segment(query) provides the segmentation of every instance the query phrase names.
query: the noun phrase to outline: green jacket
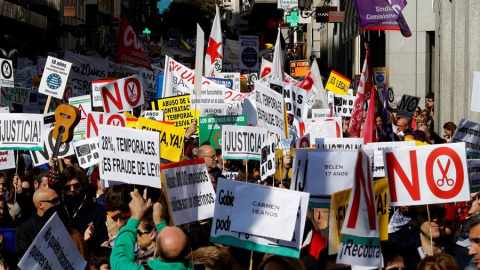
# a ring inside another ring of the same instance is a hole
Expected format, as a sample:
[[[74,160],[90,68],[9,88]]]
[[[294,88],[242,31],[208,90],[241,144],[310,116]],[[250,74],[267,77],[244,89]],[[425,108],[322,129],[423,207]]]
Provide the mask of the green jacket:
[[[113,270],[146,270],[143,266],[134,262],[134,249],[137,238],[137,228],[139,224],[139,220],[133,219],[129,219],[126,225],[122,227],[116,237],[115,243],[110,258],[110,265]],[[169,263],[161,261],[157,258],[148,262],[148,266],[154,270],[161,269],[182,270],[187,269],[191,269],[191,265],[186,265],[182,263]],[[167,226],[165,221],[155,225],[158,232]]]

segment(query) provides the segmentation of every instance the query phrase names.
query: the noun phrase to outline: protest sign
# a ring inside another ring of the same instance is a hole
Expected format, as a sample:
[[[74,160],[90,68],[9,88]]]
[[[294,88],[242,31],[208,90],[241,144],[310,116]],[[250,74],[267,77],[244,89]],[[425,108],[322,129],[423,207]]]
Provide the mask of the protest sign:
[[[357,155],[355,150],[350,150],[319,150],[309,151],[307,155],[308,162],[313,165],[307,168],[306,178],[304,180],[305,192],[310,193],[310,201],[316,203],[329,203],[331,194],[338,191],[352,187],[355,174],[354,175]]]
[[[308,92],[306,90],[291,84],[286,84],[283,90],[283,95],[285,99],[286,106],[286,110],[287,114],[293,115],[296,120],[301,121],[307,118],[307,115],[309,106],[306,105],[307,97]]]
[[[224,125],[222,128],[222,157],[225,159],[250,159],[260,161],[261,155],[261,150],[262,144],[266,141],[267,129],[258,127]]]
[[[403,118],[412,119],[413,116],[416,108],[418,106],[420,99],[420,97],[418,97],[407,95],[404,94],[398,106],[397,107],[397,112],[396,117],[399,118]]]
[[[87,119],[86,136],[87,138],[98,137],[98,125],[109,125],[114,126],[125,127],[127,123],[126,117],[123,113],[119,113],[109,114],[101,112],[92,112],[87,115]]]
[[[479,123],[462,118],[459,122],[456,130],[451,139],[451,143],[461,142],[465,142],[466,154],[467,156],[475,158],[480,158],[480,123]]]
[[[260,185],[254,186],[241,186],[235,187],[235,197],[238,199],[234,201],[232,210],[235,214],[232,217],[232,231],[240,232],[289,241],[293,238],[297,214],[300,202],[301,193],[299,192]],[[277,225],[282,223],[282,227]]]
[[[468,177],[469,181],[470,193],[476,192],[480,191],[480,160],[476,159],[469,159],[468,161],[467,159]]]
[[[159,121],[163,121],[164,120],[164,116],[163,111],[152,111],[147,110],[143,111],[141,116],[151,120]]]
[[[464,143],[451,143],[446,144],[416,147],[406,147],[398,149],[385,149],[383,154],[389,185],[390,198],[391,206],[416,205],[420,205],[464,201],[468,201],[470,198],[468,175]]]
[[[231,80],[231,87],[227,86],[226,87],[236,92],[240,92],[241,90],[240,77],[240,73],[236,72],[223,72],[217,74],[217,78],[228,79],[230,82]]]
[[[42,133],[42,140],[43,150],[35,151],[30,151],[30,155],[31,155],[34,166],[38,166],[47,163],[49,159],[52,155],[56,140],[53,137],[53,127],[51,128],[45,128]],[[72,142],[67,143],[61,143],[59,149],[57,158],[61,158],[75,154]]]
[[[348,205],[352,189],[351,188],[333,193],[331,197],[331,202],[329,216],[329,241],[328,245],[329,255],[338,253],[339,246],[343,235],[341,232],[345,218]],[[388,180],[385,178],[373,182],[374,186],[375,202],[377,217],[379,226],[380,240],[388,240],[389,205],[388,202]]]
[[[353,149],[357,150],[360,149],[363,145],[363,138],[316,138],[315,141],[315,147],[318,149],[330,149],[334,150],[337,149],[348,149],[346,150]]]
[[[14,85],[14,71],[12,63],[12,60],[11,60],[0,58],[0,86],[3,87],[13,87]]]
[[[259,36],[244,36],[240,35],[239,38],[239,64],[240,69],[244,70],[253,71],[259,71]]]
[[[164,116],[164,120],[170,122],[174,122],[173,126],[185,129],[189,127],[194,119],[197,123],[198,125],[199,121],[200,111],[198,110],[187,110],[189,111],[179,112],[165,113]],[[198,127],[197,130],[198,132]]]
[[[271,132],[276,133],[282,138],[288,139],[288,123],[286,122],[285,111],[285,107],[284,100],[282,94],[277,93],[273,90],[260,84],[261,83],[255,82],[255,97],[257,112],[257,124],[266,128]]]
[[[57,213],[55,213],[45,224],[33,241],[18,264],[19,269],[33,269],[37,270],[44,269],[84,269],[87,263],[83,258],[73,241]]]
[[[290,190],[305,191],[305,185],[309,160],[308,159],[308,152],[313,151],[313,149],[296,149],[293,157],[292,172]]]
[[[91,166],[99,164],[99,160],[98,147],[99,149],[98,137],[94,137],[92,138],[86,139],[74,142],[73,143],[74,148],[80,167],[87,169]]]
[[[226,90],[225,93],[225,97],[224,95],[225,100],[227,103],[238,102],[242,101],[247,98],[254,95],[255,94],[254,92],[246,93],[242,93],[236,92],[232,90]]]
[[[307,76],[310,71],[310,67],[309,69],[310,64],[308,60],[293,60],[295,61],[290,61],[290,75],[293,77],[302,77]]]
[[[268,176],[274,175],[276,171],[275,161],[276,147],[275,137],[271,136],[267,139],[267,140],[265,144],[262,145],[262,153],[260,166],[260,170],[261,180],[265,180]]]
[[[200,117],[213,116],[223,116],[227,115],[227,104],[198,104],[198,107],[200,111]]]
[[[311,118],[320,118],[329,117],[331,110],[329,109],[311,109],[311,114],[312,112]]]
[[[73,97],[69,99],[69,104],[79,109],[81,113],[81,117],[79,122],[75,128],[74,131],[74,139],[76,140],[80,140],[82,135],[83,137],[86,133],[87,125],[87,117],[90,112],[91,114],[92,108],[92,104],[90,95],[84,95],[86,96],[81,96]]]
[[[346,95],[335,95],[334,98],[334,112],[335,116],[340,116],[351,117],[353,111],[353,107],[356,96]]]
[[[228,179],[235,180],[237,176],[240,173],[238,172],[232,172],[228,171],[224,171],[223,170],[222,175],[224,175],[226,179]]]
[[[157,188],[161,188],[160,173],[160,159],[159,134],[156,132],[104,125],[99,125],[99,169],[101,179],[108,181],[115,181],[133,184],[138,184]]]
[[[11,169],[9,168],[14,168],[16,167],[15,162],[14,150],[0,150],[0,170]]]
[[[7,114],[2,114],[0,121],[0,149],[3,150],[7,149],[10,150],[27,150],[38,151],[43,149],[42,139],[43,133],[43,115],[37,114],[13,113],[9,113]]]
[[[72,63],[49,56],[48,56],[45,67],[40,84],[39,89],[39,93],[54,97],[58,99],[62,99],[67,82],[68,77],[72,64]]]
[[[292,146],[292,148],[310,148],[311,146],[311,141],[310,134],[308,133],[303,136],[295,140]]]
[[[227,125],[246,126],[246,115],[239,115],[237,116],[216,116],[200,117],[199,122],[199,145],[207,144],[211,146],[216,149],[222,149],[222,126]]]
[[[19,87],[4,87],[6,88],[2,88],[2,95],[4,96],[6,103],[12,104],[11,103],[22,105],[29,105],[31,89],[27,88]]]
[[[295,220],[295,225],[294,234],[291,240],[287,241],[276,239],[263,237],[258,235],[247,234],[232,231],[232,217],[237,214],[233,210],[234,205],[241,199],[235,192],[238,186],[242,186],[254,188],[259,185],[238,181],[234,181],[222,178],[219,178],[217,185],[217,199],[215,202],[215,210],[212,222],[212,228],[210,236],[210,241],[216,243],[243,248],[255,251],[296,258],[299,258],[302,239],[304,232],[305,219],[308,205],[308,193],[301,193],[300,203]]]
[[[341,118],[339,117],[333,117],[329,118],[305,119],[303,121],[298,123],[298,127],[297,129],[300,136],[303,136],[309,132],[312,139],[317,138],[342,138],[343,136]]]
[[[361,147],[364,149],[368,149],[373,151],[372,169],[373,173],[373,177],[386,177],[385,169],[384,165],[383,150],[386,149],[390,149],[401,148],[411,146],[415,146],[415,142],[411,141],[406,141],[402,142],[392,142],[370,143]]]
[[[140,117],[137,125],[137,129],[142,130],[154,131],[159,133],[160,153],[161,157],[171,161],[180,161],[182,154],[183,147],[184,143],[183,137],[185,133],[183,129],[170,126],[170,125],[142,117]]]
[[[144,95],[143,78],[139,75],[135,75],[117,80],[106,84],[101,87],[102,92],[103,105],[106,113],[112,113],[126,111],[133,109],[133,108],[144,104],[145,100]]]
[[[158,99],[154,101],[151,102],[151,104],[152,110],[157,111],[164,111],[165,114],[167,114],[183,112],[190,110],[190,95],[180,95],[182,96],[177,96]]]
[[[350,82],[351,81],[340,74],[332,70],[330,74],[330,76],[327,83],[325,87],[325,89],[330,91],[334,93],[334,94],[343,95],[347,95],[349,88]]]
[[[167,164],[161,166],[162,178],[163,185],[166,193],[170,212],[173,219],[173,224],[176,226],[213,217],[216,196],[203,158],[187,160],[179,162]]]
[[[92,106],[95,107],[103,107],[102,88],[103,86],[107,84],[116,81],[112,79],[109,80],[102,80],[92,81],[92,93],[91,91],[92,99]]]

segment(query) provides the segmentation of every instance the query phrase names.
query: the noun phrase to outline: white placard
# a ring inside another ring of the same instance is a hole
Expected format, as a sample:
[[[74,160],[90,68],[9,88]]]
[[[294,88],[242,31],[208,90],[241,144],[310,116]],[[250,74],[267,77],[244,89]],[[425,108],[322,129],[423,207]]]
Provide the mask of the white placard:
[[[291,241],[293,237],[297,214],[300,203],[300,198],[301,194],[299,192],[260,185],[255,186],[237,186],[235,190],[235,197],[238,198],[234,201],[232,210],[235,214],[232,217],[232,223],[231,230],[251,234],[283,240],[287,241]],[[282,223],[282,227],[277,225]]]
[[[342,138],[343,136],[342,125],[340,117],[332,117],[330,118],[306,119],[302,122],[299,122],[297,130],[299,131],[299,135],[302,136],[310,132],[311,139],[318,138]]]
[[[85,136],[86,133],[87,119],[88,114],[91,113],[92,109],[92,103],[90,95],[83,95],[85,96],[81,96],[73,97],[69,98],[69,104],[73,106],[78,108],[81,114],[80,120],[74,130],[74,140],[80,140],[82,135]]]
[[[417,205],[444,203],[462,201],[468,201],[470,198],[468,175],[465,150],[465,143],[450,143],[437,145],[414,147],[406,147],[398,149],[385,149],[383,155],[389,184],[390,200],[391,206]]]
[[[328,117],[330,114],[331,110],[329,109],[311,109],[311,114],[312,112],[311,118],[319,118]]]
[[[101,179],[111,181],[116,181],[133,184],[138,184],[157,188],[161,188],[160,173],[160,161],[159,134],[158,132],[139,130],[113,126],[99,125],[99,143],[100,147],[99,152],[100,173]]]
[[[5,87],[13,87],[14,85],[14,71],[12,63],[12,60],[11,60],[0,58],[0,86]]]
[[[333,149],[331,150],[342,149],[350,150],[352,149],[357,150],[361,148],[362,148],[364,142],[364,138],[316,138],[315,141],[315,147],[318,149]]]
[[[144,96],[144,92],[143,79],[141,75],[136,75],[134,76],[126,77],[104,85],[101,87],[102,91],[103,105],[106,113],[112,113],[132,110],[132,109],[136,107],[144,104],[145,100]]]
[[[257,124],[266,128],[271,132],[276,133],[282,138],[287,138],[287,125],[285,117],[285,109],[283,96],[275,91],[263,85],[258,82],[255,82],[255,99],[257,111]]]
[[[391,142],[369,143],[361,147],[364,149],[369,149],[373,151],[373,158],[372,163],[373,177],[385,177],[386,175],[384,166],[383,151],[385,149],[390,149],[401,148],[409,146],[415,146],[415,141],[404,141],[402,142]]]
[[[92,99],[92,106],[95,107],[103,107],[102,89],[102,85],[103,86],[116,80],[101,80],[99,81],[93,81],[91,82],[92,86],[92,93],[91,91]]]
[[[213,217],[216,196],[203,158],[188,160],[162,165],[161,170],[167,196],[173,220],[175,226],[206,219]]]
[[[15,160],[14,151],[12,150],[0,150],[0,170],[10,169],[11,168],[15,168]]]
[[[267,141],[262,146],[262,154],[260,166],[260,170],[261,180],[265,180],[268,176],[275,174],[276,170],[275,156],[276,152],[276,146],[275,137],[271,136],[267,139]]]
[[[222,157],[225,159],[251,159],[260,161],[262,144],[266,141],[267,130],[265,128],[245,126],[222,125]]]
[[[9,107],[0,107],[0,113],[9,113],[10,111],[9,112]]]
[[[159,121],[164,121],[164,112],[162,111],[153,111],[147,110],[142,112],[142,116],[148,119]]]
[[[217,78],[227,79],[232,80],[232,85],[231,90],[235,91],[236,92],[240,92],[241,90],[241,86],[240,73],[236,72],[220,72],[222,73],[217,73]]]
[[[86,139],[79,141],[73,143],[74,148],[80,167],[87,169],[91,166],[99,164],[99,157],[98,150],[99,146],[98,141],[98,137],[94,137],[92,138]]]
[[[65,89],[67,82],[68,77],[72,64],[72,63],[63,60],[48,56],[45,67],[40,84],[39,89],[39,93],[40,93],[54,97],[58,99],[62,99]]]
[[[87,125],[86,132],[87,138],[98,137],[98,125],[108,125],[112,126],[125,127],[127,122],[125,114],[121,113],[117,113],[109,114],[101,112],[92,112],[87,115]]]
[[[309,148],[312,146],[311,141],[310,135],[309,133],[297,139],[293,142],[292,148]]]
[[[227,115],[227,104],[204,104],[200,103],[202,104],[197,104],[197,105],[200,110],[200,117],[211,116],[223,116]]]
[[[32,269],[36,270],[51,269],[84,269],[87,263],[83,258],[73,241],[70,235],[61,221],[56,212],[48,221],[39,232],[21,260],[17,266],[21,269]]]
[[[0,121],[0,149],[23,150],[31,150],[38,151],[43,149],[43,144],[42,140],[43,132],[43,115],[37,114],[13,113],[6,114],[2,114]]]
[[[283,92],[283,95],[285,99],[286,106],[286,110],[287,114],[290,114],[294,116],[294,118],[300,121],[307,118],[308,110],[309,106],[306,104],[307,98],[307,94],[308,94],[306,90],[291,84],[285,84]],[[275,82],[275,79],[270,82]]]
[[[31,155],[34,166],[38,166],[47,163],[49,159],[52,155],[56,140],[53,137],[53,128],[45,128],[43,131],[43,136],[42,140],[43,150],[41,151],[30,151],[30,155]],[[61,158],[67,156],[73,155],[74,151],[72,142],[67,143],[61,143],[59,149],[58,156],[56,157]]]
[[[356,98],[355,96],[347,95],[335,95],[334,98],[334,115],[337,116],[342,116],[349,117],[352,115],[354,102]]]

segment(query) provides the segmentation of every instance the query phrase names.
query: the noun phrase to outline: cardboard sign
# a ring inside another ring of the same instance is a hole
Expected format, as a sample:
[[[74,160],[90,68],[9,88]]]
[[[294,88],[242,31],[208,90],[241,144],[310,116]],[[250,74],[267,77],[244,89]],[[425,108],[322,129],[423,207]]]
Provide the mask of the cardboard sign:
[[[213,217],[216,196],[203,158],[188,160],[167,164],[161,166],[162,178],[163,185],[166,193],[170,212],[173,219],[173,224],[176,226]]]
[[[0,121],[0,150],[27,150],[38,151],[43,150],[42,138],[43,134],[43,115],[38,114],[12,113],[2,114]]]
[[[148,131],[119,127],[101,125],[99,128],[99,142],[100,146],[99,151],[99,167],[100,175],[102,180],[115,181],[132,184],[138,184],[157,188],[161,188],[160,173],[160,158],[159,135],[157,132]]]
[[[163,111],[151,111],[145,110],[147,111],[143,111],[141,116],[151,120],[159,121],[163,121],[164,120],[164,116]]]
[[[294,235],[290,241],[285,241],[277,239],[263,237],[258,235],[251,235],[232,231],[232,219],[237,213],[233,211],[234,205],[242,198],[236,194],[236,187],[243,186],[253,188],[258,187],[258,185],[238,181],[234,181],[222,178],[219,178],[217,186],[217,199],[215,203],[215,210],[212,222],[212,227],[210,241],[215,243],[219,243],[225,245],[234,246],[251,250],[295,258],[299,258],[302,239],[304,231],[305,220],[308,204],[308,193],[301,193],[300,202],[300,206],[297,211],[297,215],[295,219],[295,224]]]
[[[302,77],[307,76],[310,71],[310,64],[308,60],[296,60],[294,61],[290,61],[290,75],[293,77]]]
[[[225,159],[247,159],[256,160],[260,161],[261,157],[261,151],[262,145],[266,140],[267,131],[265,128],[255,127],[245,126],[247,127],[238,126],[224,125],[222,128],[222,157]]]
[[[407,147],[399,149],[385,149],[383,155],[389,183],[390,198],[391,206],[418,205],[464,201],[468,201],[470,198],[468,175],[464,143],[449,143],[449,144],[415,147]]]
[[[92,108],[92,104],[90,95],[87,95],[83,96],[73,97],[69,99],[69,104],[73,106],[78,108],[80,110],[81,114],[80,122],[77,125],[74,130],[74,137],[76,140],[80,140],[82,135],[84,136],[86,134],[87,124],[87,117],[90,112],[91,114]]]
[[[364,149],[369,149],[373,151],[372,169],[373,173],[373,177],[386,177],[385,166],[383,155],[383,149],[393,149],[406,147],[411,146],[415,146],[415,142],[411,141],[406,141],[402,142],[392,142],[370,143],[361,147]]]
[[[227,115],[227,104],[199,104],[197,105],[200,111],[200,117],[213,116],[223,116]]]
[[[351,149],[357,150],[362,148],[364,142],[363,138],[316,138],[315,141],[315,145],[317,149],[331,149],[333,150],[340,149],[353,150]]]
[[[476,192],[480,191],[480,160],[476,159],[469,159],[468,161],[467,159],[468,175],[470,189],[470,193]]]
[[[347,95],[349,90],[350,80],[346,78],[340,74],[332,70],[330,74],[330,76],[327,83],[325,87],[325,89],[330,91],[334,93],[334,94],[343,95]]]
[[[2,89],[2,95],[4,96],[6,103],[12,104],[11,103],[22,105],[29,105],[30,96],[31,90],[30,88],[16,87],[7,87]]]
[[[53,137],[53,128],[47,128],[43,130],[43,136],[42,140],[43,150],[39,151],[30,151],[30,155],[31,155],[34,166],[38,166],[47,163],[49,159],[52,155],[56,140]],[[72,142],[67,143],[61,143],[58,154],[58,159],[63,157],[68,156],[75,154]]]
[[[96,80],[98,81],[93,81],[91,82],[92,86],[92,93],[91,91],[92,99],[92,106],[95,107],[103,107],[102,88],[103,86],[107,84],[116,81],[114,80]]]
[[[140,130],[154,131],[159,133],[160,153],[161,157],[174,162],[180,161],[182,154],[184,143],[183,137],[185,133],[183,129],[179,128],[176,128],[166,124],[142,117],[140,117],[136,128]]]
[[[0,58],[0,86],[3,87],[14,87],[14,71],[12,63],[12,60],[11,60]]]
[[[306,119],[298,123],[298,131],[300,136],[304,136],[305,134],[310,133],[311,138],[342,138],[343,136],[342,125],[340,117],[334,117],[328,118]]]
[[[282,94],[277,93],[273,90],[260,84],[259,82],[255,82],[255,98],[257,110],[257,123],[261,126],[265,127],[271,132],[276,133],[282,138],[288,139],[288,124],[285,118],[285,107],[283,98]]]
[[[331,110],[329,109],[312,109],[311,111],[312,115],[311,118],[320,118],[329,117]]]
[[[37,270],[46,269],[84,269],[87,263],[83,258],[79,251],[59,217],[57,213],[55,213],[42,228],[33,241],[18,264],[18,267],[22,269],[33,269]]]
[[[0,150],[0,170],[11,169],[9,168],[14,168],[16,167],[15,162],[14,150]]]
[[[413,116],[416,108],[418,106],[420,99],[420,97],[411,96],[407,95],[404,94],[398,106],[397,107],[397,113],[396,117],[399,118],[403,118],[412,119]]]
[[[120,79],[106,84],[101,87],[102,92],[103,105],[106,113],[112,113],[132,110],[134,108],[138,106],[143,105],[145,100],[144,95],[143,83],[143,79],[141,75],[137,75]]]
[[[68,77],[72,64],[72,63],[49,56],[48,56],[45,67],[40,84],[39,89],[39,93],[47,95],[52,96],[58,99],[62,99],[67,82]]]
[[[452,137],[451,143],[461,142],[465,142],[466,154],[470,157],[476,158],[480,158],[480,123],[479,123],[462,118],[459,123],[455,132]]]
[[[207,144],[211,146],[216,149],[222,149],[222,126],[229,125],[246,126],[246,115],[239,115],[237,116],[218,116],[200,117],[199,124],[199,145]]]
[[[352,189],[350,188],[332,194],[329,216],[329,244],[328,242],[329,255],[338,253],[340,242],[343,236],[341,232],[346,216],[346,212],[348,207]],[[388,199],[388,180],[385,178],[373,182],[374,186],[375,202],[376,212],[379,226],[380,240],[384,241],[388,239],[389,208]]]
[[[340,116],[351,117],[353,111],[353,107],[356,96],[347,95],[343,95],[339,96],[340,95],[335,95],[334,100],[334,113],[336,116]]]
[[[262,145],[262,154],[260,166],[260,170],[261,180],[265,180],[268,176],[273,175],[275,174],[276,170],[275,162],[276,146],[275,137],[271,136],[270,136],[264,145]]]
[[[99,149],[98,137],[94,137],[92,138],[86,139],[79,141],[73,142],[75,153],[79,162],[79,166],[85,169],[87,169],[91,166],[99,164],[99,160],[98,147]]]
[[[87,115],[87,119],[86,136],[87,138],[98,137],[98,125],[108,125],[121,127],[125,127],[127,123],[126,116],[122,113],[108,114],[101,112],[92,112]]]

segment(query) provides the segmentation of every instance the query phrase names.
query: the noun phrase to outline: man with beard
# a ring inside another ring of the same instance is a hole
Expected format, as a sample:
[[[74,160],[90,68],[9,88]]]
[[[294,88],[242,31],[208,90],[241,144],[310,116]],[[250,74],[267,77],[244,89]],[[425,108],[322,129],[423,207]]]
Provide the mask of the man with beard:
[[[84,234],[90,250],[98,246],[108,239],[108,232],[105,224],[106,220],[106,213],[104,209],[94,201],[95,196],[92,190],[88,190],[88,183],[86,175],[82,168],[73,166],[64,169],[60,177],[59,186],[61,189],[61,197],[69,219],[69,226]]]

